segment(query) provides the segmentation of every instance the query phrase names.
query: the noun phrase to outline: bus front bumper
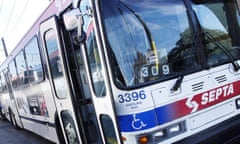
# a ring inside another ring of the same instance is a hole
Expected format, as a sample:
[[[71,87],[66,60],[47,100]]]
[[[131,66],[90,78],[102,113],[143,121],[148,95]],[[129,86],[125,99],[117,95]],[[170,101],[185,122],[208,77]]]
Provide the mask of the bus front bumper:
[[[236,144],[240,143],[240,115],[234,117],[219,124],[205,130],[196,134],[186,138],[172,144]]]

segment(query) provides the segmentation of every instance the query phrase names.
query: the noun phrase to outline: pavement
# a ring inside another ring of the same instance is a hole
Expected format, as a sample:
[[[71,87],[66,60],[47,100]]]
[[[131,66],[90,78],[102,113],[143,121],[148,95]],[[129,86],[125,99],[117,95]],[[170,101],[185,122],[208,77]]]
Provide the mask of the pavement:
[[[21,129],[19,130],[12,126],[8,121],[4,120],[0,120],[0,144],[54,144],[33,133],[26,130]]]

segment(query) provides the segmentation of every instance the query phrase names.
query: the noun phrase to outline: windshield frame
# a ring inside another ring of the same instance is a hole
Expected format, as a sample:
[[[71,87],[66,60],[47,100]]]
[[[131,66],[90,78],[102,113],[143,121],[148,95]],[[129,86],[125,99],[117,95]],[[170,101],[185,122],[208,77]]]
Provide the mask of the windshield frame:
[[[189,16],[191,15],[189,11],[192,7],[192,3],[191,0],[184,1],[184,0],[181,2],[183,3],[186,10],[186,14],[188,19],[189,27],[191,27],[191,28],[193,32],[192,37],[193,37],[192,44],[191,48],[195,49],[196,60],[199,62],[197,67],[194,69],[190,69],[184,68],[184,70],[169,76],[150,81],[147,81],[143,83],[139,83],[136,85],[123,85],[119,84],[115,79],[114,81],[115,75],[114,70],[112,64],[112,59],[110,47],[108,41],[106,29],[104,26],[104,17],[102,13],[101,12],[101,3],[100,5],[101,0],[97,0],[95,4],[97,5],[98,11],[100,16],[99,20],[100,22],[100,26],[103,31],[101,31],[104,41],[106,55],[106,59],[108,59],[111,73],[111,78],[116,86],[121,89],[131,89],[138,88],[151,84],[157,83],[171,79],[173,79],[183,75],[188,75],[188,74],[197,72],[201,70],[208,69],[209,67],[210,66],[206,66],[206,61],[201,59],[206,59],[204,54],[205,52],[204,48],[205,49],[203,45],[198,46],[198,48],[195,48],[198,44],[195,43],[201,43],[201,40],[203,40],[203,38],[200,32],[201,32],[201,28],[198,22],[196,15],[194,16]],[[219,65],[225,64],[226,63],[221,63],[217,65],[212,66],[215,67]],[[230,60],[226,62],[228,64]],[[204,56],[203,58],[200,56]],[[236,58],[239,59],[239,58],[240,57]]]
[[[201,69],[201,65],[199,64],[197,68],[193,69],[186,69],[186,67],[182,68],[185,69],[179,72],[175,72],[174,74],[166,76],[167,77],[162,77],[162,78],[150,81],[147,81],[143,83],[139,83],[136,85],[132,85],[126,86],[128,85],[122,85],[117,83],[116,80],[113,80],[115,85],[119,88],[122,89],[132,89],[142,87],[151,84],[157,83],[162,81],[166,81],[167,80],[176,78],[180,76],[181,75],[185,75],[191,73],[193,73],[200,70],[198,69]],[[106,29],[104,26],[104,20],[103,15],[101,12],[101,6],[100,1],[102,0],[98,0],[97,3],[97,5],[99,12],[101,18],[100,18],[103,31],[102,34],[103,32],[106,48],[106,49],[110,65],[111,68],[110,68],[112,76],[113,79],[115,76],[111,61],[112,61],[111,57],[111,53],[109,45],[107,41],[107,38]],[[189,17],[187,12],[187,8],[183,1],[180,3],[182,3],[185,10],[185,14],[188,21],[187,20],[189,28],[191,28],[192,34],[191,38],[193,39],[196,40],[195,37],[196,36],[193,31],[193,29],[194,29],[192,24],[189,23],[191,23],[191,19]],[[193,40],[190,42],[191,48],[192,50],[194,46],[193,42],[194,44]],[[193,52],[195,53],[195,51]],[[195,56],[197,55],[193,55]]]

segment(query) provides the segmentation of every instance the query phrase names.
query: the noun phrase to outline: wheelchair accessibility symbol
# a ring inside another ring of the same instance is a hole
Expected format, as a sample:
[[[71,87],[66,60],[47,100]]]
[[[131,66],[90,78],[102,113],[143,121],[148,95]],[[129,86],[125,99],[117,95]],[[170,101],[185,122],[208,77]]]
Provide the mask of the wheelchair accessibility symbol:
[[[144,123],[141,119],[137,118],[136,119],[136,114],[133,115],[132,127],[133,129],[138,130],[139,130],[147,126],[148,125]]]

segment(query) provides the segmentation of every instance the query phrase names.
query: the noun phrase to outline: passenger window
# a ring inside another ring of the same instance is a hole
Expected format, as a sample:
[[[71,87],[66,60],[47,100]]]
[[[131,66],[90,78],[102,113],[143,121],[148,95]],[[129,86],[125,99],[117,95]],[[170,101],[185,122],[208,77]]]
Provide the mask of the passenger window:
[[[96,96],[105,96],[106,94],[106,90],[105,85],[103,72],[101,62],[100,64],[100,60],[99,53],[97,48],[97,44],[94,31],[93,31],[87,35],[87,55],[89,63],[91,76],[94,89]]]
[[[18,78],[16,70],[15,61],[16,60],[14,60],[10,62],[9,67],[10,74],[10,78],[12,85],[13,88],[17,88],[18,86]]]
[[[39,48],[38,46],[38,42],[36,37],[34,37],[27,45],[25,49],[26,60],[27,62],[28,68],[29,82],[33,83],[38,82],[42,80],[43,80],[43,70],[41,61]]]
[[[3,87],[2,80],[3,78],[1,74],[0,77],[0,92],[3,92]]]
[[[19,83],[20,87],[22,85],[24,85],[28,83],[28,72],[26,68],[26,63],[24,58],[24,54],[22,50],[17,56],[16,59],[17,70],[19,78]]]
[[[6,92],[7,90],[7,85],[5,79],[4,73],[2,71],[1,76],[1,92]]]
[[[64,68],[61,59],[60,50],[58,47],[57,39],[56,34],[54,30],[49,30],[45,35],[46,46],[49,62],[50,67],[53,81],[54,87],[55,85],[55,89],[57,96],[57,97],[61,98],[65,98],[68,94],[67,93],[67,87],[63,72]]]

